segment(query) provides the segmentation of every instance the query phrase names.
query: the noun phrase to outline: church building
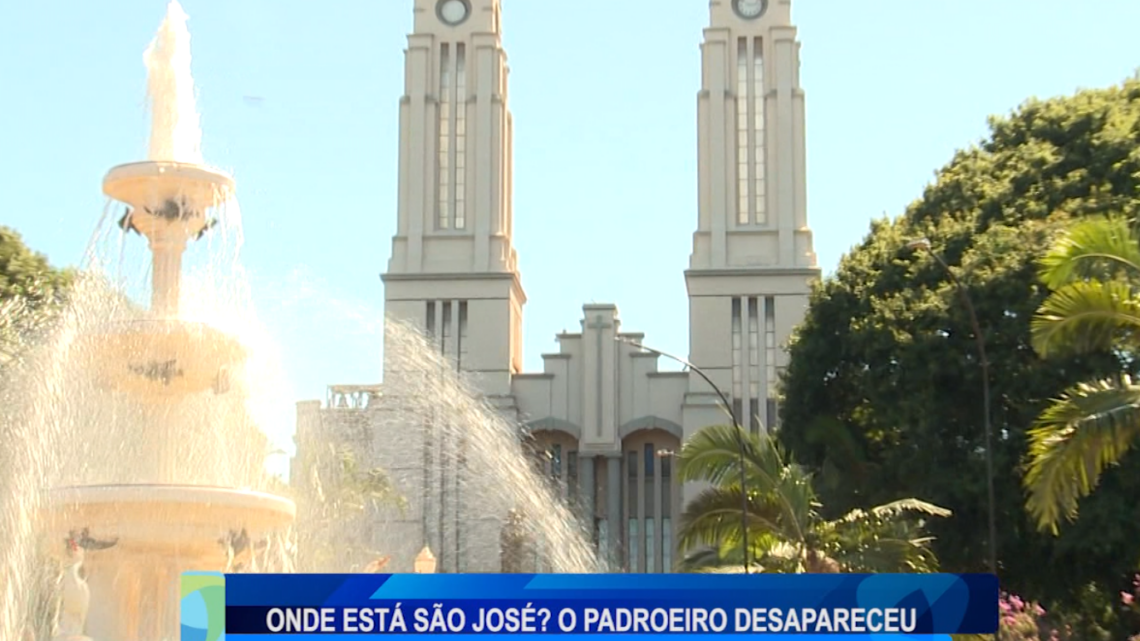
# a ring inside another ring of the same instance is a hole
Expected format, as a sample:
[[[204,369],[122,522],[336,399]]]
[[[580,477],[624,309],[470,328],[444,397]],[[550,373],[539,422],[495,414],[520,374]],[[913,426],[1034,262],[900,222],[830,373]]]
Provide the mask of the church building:
[[[407,38],[405,92],[401,99],[397,224],[389,263],[383,277],[386,318],[414,324],[432,337],[432,344],[478,383],[480,391],[541,453],[545,471],[573,499],[598,547],[616,569],[630,572],[672,572],[679,556],[675,533],[685,500],[698,488],[681,486],[670,457],[694,431],[727,421],[718,393],[695,371],[659,371],[660,356],[637,345],[644,336],[622,325],[615,304],[583,305],[579,331],[558,334],[559,351],[544,355],[542,372],[523,372],[521,328],[526,297],[512,232],[512,116],[508,104],[508,60],[501,41],[501,0],[414,0],[414,32]],[[699,181],[690,265],[684,274],[689,297],[689,362],[704,372],[729,399],[742,424],[755,431],[777,426],[776,383],[786,362],[783,346],[803,316],[811,284],[820,277],[806,213],[804,94],[799,84],[799,43],[791,21],[791,0],[710,0],[709,24],[703,30],[701,78],[697,95]],[[384,527],[394,571],[411,571],[412,559],[425,543],[438,555],[440,572],[501,572],[503,561],[495,554],[449,554],[445,550],[497,548],[505,514],[478,518],[447,512],[452,529],[429,524],[444,521],[444,512],[459,510],[418,485],[431,476],[429,461],[372,446],[373,463],[390,470],[405,470],[401,478],[410,499],[405,514]],[[383,394],[383,386],[334,386],[325,405],[316,400],[298,403],[298,455],[338,426],[363,425],[365,433],[391,428],[369,419],[368,399]]]

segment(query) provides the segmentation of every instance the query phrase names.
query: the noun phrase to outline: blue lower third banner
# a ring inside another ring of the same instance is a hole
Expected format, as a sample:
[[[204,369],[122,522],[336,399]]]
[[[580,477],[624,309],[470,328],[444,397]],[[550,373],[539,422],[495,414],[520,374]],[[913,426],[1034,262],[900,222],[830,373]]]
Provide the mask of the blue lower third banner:
[[[217,641],[231,635],[251,641],[269,636],[328,640],[366,635],[404,636],[443,635],[462,637],[560,635],[564,641],[584,636],[621,634],[626,637],[681,635],[692,640],[727,634],[764,634],[801,640],[824,636],[835,638],[946,639],[948,634],[986,634],[996,632],[998,619],[998,584],[995,576],[930,574],[892,575],[667,574],[543,575],[515,574],[485,575],[265,575],[249,574],[215,575],[183,575],[182,631],[184,641]],[[224,594],[224,609],[217,600],[219,584]]]

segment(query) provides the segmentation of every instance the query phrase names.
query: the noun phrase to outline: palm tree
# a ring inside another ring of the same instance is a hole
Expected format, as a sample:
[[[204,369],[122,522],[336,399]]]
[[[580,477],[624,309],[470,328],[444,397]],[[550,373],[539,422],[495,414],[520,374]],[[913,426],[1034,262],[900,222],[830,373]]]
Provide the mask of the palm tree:
[[[1059,353],[1082,354],[1110,352],[1122,359],[1120,376],[1077,384],[1067,390],[1044,410],[1029,433],[1028,465],[1023,482],[1028,493],[1027,508],[1040,529],[1056,532],[1060,518],[1075,519],[1079,500],[1094,490],[1104,469],[1117,463],[1140,436],[1140,387],[1125,371],[1123,363],[1134,359],[1140,346],[1140,238],[1129,221],[1119,217],[1093,216],[1078,221],[1061,236],[1040,263],[1040,278],[1052,291],[1041,306],[1031,326],[1033,346],[1043,358]]]
[[[688,553],[680,568],[689,571],[741,571],[743,567],[739,438],[743,438],[748,500],[747,518],[750,556],[760,570],[776,572],[927,572],[936,570],[937,561],[928,545],[932,539],[923,532],[924,516],[949,517],[949,510],[915,499],[903,499],[866,510],[855,510],[835,520],[823,519],[810,472],[788,461],[774,438],[744,432],[735,426],[710,426],[698,432],[683,444],[677,468],[681,481],[707,482],[710,486],[688,504],[681,517],[679,544]]]

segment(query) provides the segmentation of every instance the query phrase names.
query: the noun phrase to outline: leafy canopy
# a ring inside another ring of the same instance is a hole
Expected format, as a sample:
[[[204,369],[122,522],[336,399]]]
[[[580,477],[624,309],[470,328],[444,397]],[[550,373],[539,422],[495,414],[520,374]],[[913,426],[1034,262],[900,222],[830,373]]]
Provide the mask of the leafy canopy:
[[[60,307],[67,289],[73,280],[73,273],[66,270],[58,270],[51,267],[44,256],[30,250],[14,230],[0,225],[0,367],[15,359],[30,334],[43,326]]]
[[[1071,220],[1112,211],[1133,218],[1140,210],[1140,79],[1117,86],[1044,101],[1030,100],[1008,117],[991,119],[989,138],[956,154],[901,218],[875,220],[866,238],[843,257],[836,273],[819,284],[791,346],[781,411],[781,440],[796,459],[818,471],[823,513],[833,518],[853,508],[917,495],[954,511],[954,517],[931,523],[934,551],[948,571],[983,570],[986,556],[986,490],[981,373],[968,317],[946,272],[926,253],[905,250],[908,240],[925,237],[963,283],[977,310],[991,365],[999,557],[1004,587],[1029,598],[1075,600],[1082,587],[1092,581],[1108,590],[1140,560],[1140,503],[1140,463],[1127,462],[1102,477],[1100,491],[1082,503],[1082,518],[1053,537],[1040,533],[1024,509],[1023,464],[1029,448],[1028,428],[1051,399],[1076,382],[1118,375],[1122,361],[1113,353],[1067,354],[1044,362],[1033,349],[1029,323],[1049,291],[1037,276],[1037,262]]]

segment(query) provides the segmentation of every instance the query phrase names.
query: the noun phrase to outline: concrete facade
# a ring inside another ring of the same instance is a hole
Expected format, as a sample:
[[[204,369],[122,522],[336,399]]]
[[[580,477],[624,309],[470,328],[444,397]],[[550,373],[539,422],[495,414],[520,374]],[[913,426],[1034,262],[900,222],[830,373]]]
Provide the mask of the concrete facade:
[[[679,485],[670,458],[688,435],[727,418],[712,388],[693,372],[658,372],[658,357],[633,345],[643,335],[624,331],[615,305],[584,305],[579,332],[559,334],[559,352],[544,355],[542,373],[522,373],[521,328],[524,295],[512,240],[511,175],[511,116],[507,104],[507,64],[500,37],[501,0],[415,0],[415,28],[408,41],[405,94],[400,101],[400,172],[397,232],[384,282],[387,319],[420,326],[458,369],[477,378],[481,390],[531,444],[540,465],[577,509],[616,568],[637,572],[668,572],[676,565],[675,530],[684,499],[696,489]],[[732,413],[753,430],[772,429],[776,423],[776,382],[787,361],[783,346],[803,314],[812,282],[819,277],[806,211],[804,95],[799,83],[799,47],[788,0],[712,0],[702,48],[703,71],[698,96],[699,198],[690,267],[685,273],[690,303],[690,359],[732,399]],[[381,388],[330,387],[328,407],[309,401],[298,406],[298,449],[350,423],[371,446],[375,462],[393,471],[407,468],[406,489],[414,499],[394,550],[392,570],[405,572],[422,543],[447,549],[494,550],[504,514],[461,515],[459,502],[436,498],[414,479],[425,477],[420,457],[406,455],[416,436],[400,431],[398,449],[376,445],[393,442],[380,412],[361,400],[381,394]],[[482,552],[476,560],[441,559],[441,571],[499,571],[496,555]],[[425,509],[455,522],[453,541],[423,525]]]

